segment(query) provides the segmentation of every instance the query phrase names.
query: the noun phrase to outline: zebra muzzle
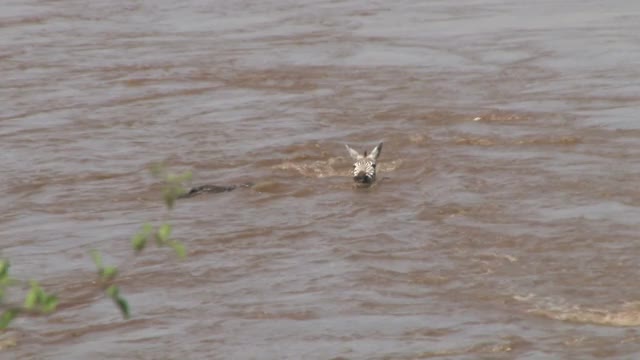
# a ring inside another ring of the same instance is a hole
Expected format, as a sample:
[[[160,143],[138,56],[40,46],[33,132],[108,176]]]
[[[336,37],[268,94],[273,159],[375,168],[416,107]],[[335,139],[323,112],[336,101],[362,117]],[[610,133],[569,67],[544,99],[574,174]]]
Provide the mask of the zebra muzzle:
[[[371,179],[365,172],[361,171],[354,177],[354,181],[361,183],[369,183]]]

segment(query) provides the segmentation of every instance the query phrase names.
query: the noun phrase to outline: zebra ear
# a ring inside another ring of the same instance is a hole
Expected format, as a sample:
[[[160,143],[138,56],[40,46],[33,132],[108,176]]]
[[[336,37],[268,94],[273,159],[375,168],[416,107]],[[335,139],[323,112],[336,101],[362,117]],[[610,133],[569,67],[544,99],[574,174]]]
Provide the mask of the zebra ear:
[[[347,145],[345,145],[350,155],[353,160],[358,160],[358,159],[360,156],[358,152]]]
[[[381,142],[372,150],[368,157],[371,158],[375,160],[380,156],[383,145],[383,143]]]

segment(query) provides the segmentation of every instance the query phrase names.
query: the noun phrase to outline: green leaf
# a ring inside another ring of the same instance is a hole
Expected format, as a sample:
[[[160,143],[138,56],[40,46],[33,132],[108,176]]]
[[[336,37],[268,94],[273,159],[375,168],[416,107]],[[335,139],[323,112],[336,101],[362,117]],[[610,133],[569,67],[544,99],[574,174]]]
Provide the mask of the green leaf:
[[[133,248],[136,252],[140,252],[141,251],[145,248],[147,240],[147,237],[142,234],[137,234],[133,236],[132,240],[132,244]]]
[[[141,228],[132,238],[132,245],[135,251],[138,252],[142,251],[145,247],[149,237],[153,231],[153,226],[149,223],[145,223]]]
[[[181,186],[176,189],[176,198],[178,198],[188,193],[188,189],[187,189],[184,187]]]
[[[109,266],[103,268],[100,273],[102,280],[107,281],[113,280],[117,275],[118,271],[117,267]]]
[[[25,298],[24,302],[24,306],[27,310],[31,310],[34,309],[39,302],[42,295],[42,291],[38,284],[37,283],[32,281],[31,284],[31,288],[28,292]]]
[[[186,256],[186,251],[185,247],[181,242],[177,241],[171,241],[169,245],[173,248],[176,254],[180,259],[184,259]]]
[[[168,209],[172,209],[174,205],[177,198],[177,194],[173,191],[170,190],[172,189],[164,189],[163,193],[163,197],[165,204],[166,205]]]
[[[20,310],[18,309],[9,309],[4,311],[0,317],[0,329],[6,329],[10,324],[15,317],[19,314]]]
[[[41,308],[42,312],[47,313],[53,312],[57,308],[58,302],[58,298],[54,295],[47,295],[43,300],[41,306]]]
[[[190,171],[186,171],[182,173],[175,176],[176,186],[185,181],[188,181],[192,179],[192,172]]]
[[[168,242],[172,231],[172,228],[170,224],[166,223],[162,224],[158,230],[156,235],[159,242],[163,244]]]
[[[192,179],[192,171],[187,171],[177,174],[168,172],[164,164],[154,164],[151,168],[151,172],[154,177],[160,179],[164,182],[163,193],[163,199],[168,209],[172,209],[174,207],[176,199],[181,195],[188,191],[182,187],[181,183]]]
[[[8,277],[9,270],[10,266],[10,264],[8,260],[3,259],[1,260],[0,261],[0,279],[4,279]]]
[[[120,292],[118,286],[112,285],[106,289],[106,293],[114,302],[119,309],[125,319],[129,319],[130,315],[128,302],[124,298],[120,296]]]
[[[104,291],[108,294],[107,295],[113,298],[115,298],[119,296],[119,289],[117,285],[111,285]]]
[[[103,266],[102,257],[99,251],[95,249],[94,248],[91,252],[91,256],[97,269],[102,269]]]
[[[5,289],[13,283],[14,283],[14,280],[9,277],[9,272],[10,264],[8,260],[2,259],[0,261],[0,303],[3,298],[5,293]]]
[[[19,281],[9,277],[5,277],[7,278],[0,279],[0,288],[5,287],[6,287],[21,283]]]
[[[53,311],[57,307],[58,301],[57,297],[54,295],[47,294],[40,286],[38,282],[34,281],[30,281],[31,288],[25,297],[25,300],[23,305],[24,309],[31,311],[36,310],[46,313]]]
[[[129,303],[123,298],[121,297],[116,297],[118,298],[114,298],[114,300],[119,309],[122,314],[124,319],[129,319],[130,317]]]

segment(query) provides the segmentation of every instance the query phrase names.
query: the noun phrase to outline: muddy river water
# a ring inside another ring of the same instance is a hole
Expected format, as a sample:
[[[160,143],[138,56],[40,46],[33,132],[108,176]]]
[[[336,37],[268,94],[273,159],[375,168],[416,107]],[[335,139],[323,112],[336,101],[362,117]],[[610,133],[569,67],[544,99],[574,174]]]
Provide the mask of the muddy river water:
[[[640,1],[370,0],[152,1],[4,0],[0,8],[0,255],[11,260],[13,277],[38,280],[61,297],[59,311],[47,317],[21,316],[1,337],[3,359],[640,359],[640,188],[640,20]],[[187,245],[188,259],[179,261],[167,251],[150,248],[138,257],[131,254],[130,237],[144,221],[160,222],[166,215],[156,182],[147,169],[161,160],[175,170],[193,170],[193,184],[258,183],[256,187],[180,200],[171,215],[175,236]],[[111,303],[96,290],[94,267],[88,254],[94,248],[102,251],[107,262],[121,266],[120,285],[132,307],[133,318],[125,322]],[[380,181],[371,189],[353,189],[349,175],[351,163],[344,144],[367,151],[380,141],[385,141],[378,168]]]

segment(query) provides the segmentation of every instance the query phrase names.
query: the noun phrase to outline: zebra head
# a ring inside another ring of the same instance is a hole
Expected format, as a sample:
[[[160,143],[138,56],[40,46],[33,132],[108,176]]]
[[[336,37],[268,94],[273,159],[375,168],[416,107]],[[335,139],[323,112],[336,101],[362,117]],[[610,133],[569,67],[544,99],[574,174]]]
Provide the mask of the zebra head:
[[[376,162],[382,150],[383,143],[381,142],[367,155],[366,150],[362,156],[357,151],[346,145],[347,150],[354,161],[353,168],[353,180],[357,183],[370,185],[375,181],[376,175]]]

